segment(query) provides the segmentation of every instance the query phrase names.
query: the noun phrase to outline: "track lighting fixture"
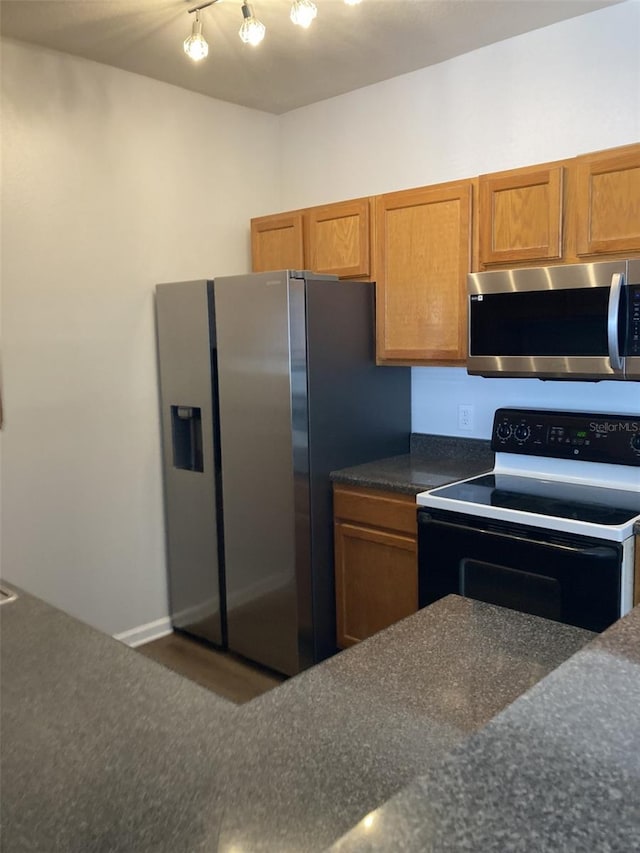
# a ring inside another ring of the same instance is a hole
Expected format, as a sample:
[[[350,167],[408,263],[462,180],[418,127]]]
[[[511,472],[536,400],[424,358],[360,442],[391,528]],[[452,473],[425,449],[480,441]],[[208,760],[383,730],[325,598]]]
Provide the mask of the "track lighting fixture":
[[[205,0],[198,5],[188,10],[189,14],[195,14],[191,35],[185,39],[183,46],[186,54],[195,61],[203,60],[208,54],[208,44],[203,35],[203,25],[200,19],[200,11],[219,2],[219,0]],[[241,4],[241,9],[243,20],[238,33],[241,40],[246,44],[257,45],[264,39],[266,28],[264,24],[255,17],[253,5],[243,0]],[[318,10],[313,0],[293,0],[290,13],[290,18],[293,23],[304,28],[308,28],[317,15]],[[345,4],[352,6],[359,4],[362,0],[344,0]]]
[[[242,5],[242,14],[244,19],[239,31],[239,35],[242,41],[255,46],[261,42],[264,38],[266,28],[254,15],[252,6],[245,2]]]
[[[191,35],[185,40],[183,45],[185,53],[194,61],[199,61],[205,58],[208,54],[208,44],[203,35],[203,26],[199,16],[199,9],[195,9],[195,19],[193,23]]]
[[[310,0],[293,0],[290,14],[291,22],[304,28],[308,28],[317,15],[317,6]]]

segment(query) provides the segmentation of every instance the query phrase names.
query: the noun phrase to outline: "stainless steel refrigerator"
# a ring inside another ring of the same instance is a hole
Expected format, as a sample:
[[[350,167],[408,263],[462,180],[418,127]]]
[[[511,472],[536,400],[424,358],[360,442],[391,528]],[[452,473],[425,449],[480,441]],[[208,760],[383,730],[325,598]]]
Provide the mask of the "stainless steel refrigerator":
[[[375,366],[373,283],[340,280],[299,272],[273,272],[157,285],[156,296],[168,564],[171,615],[173,626],[286,674],[293,674],[335,652],[335,612],[331,470],[408,452],[410,425],[410,368]]]

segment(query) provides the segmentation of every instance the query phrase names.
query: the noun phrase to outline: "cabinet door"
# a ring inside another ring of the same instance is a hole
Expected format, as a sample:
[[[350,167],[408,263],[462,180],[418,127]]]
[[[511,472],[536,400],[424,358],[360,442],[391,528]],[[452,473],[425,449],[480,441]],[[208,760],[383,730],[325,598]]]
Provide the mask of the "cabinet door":
[[[616,153],[609,151],[577,158],[577,253],[579,257],[622,252],[640,252],[640,144],[625,147]]]
[[[304,259],[303,217],[301,212],[255,218],[251,220],[252,266],[252,272],[262,272],[283,269],[304,269]]]
[[[352,645],[418,610],[417,561],[417,546],[414,538],[346,522],[338,521],[335,525],[337,645],[342,648]]]
[[[369,276],[371,272],[370,245],[370,200],[366,198],[352,201],[338,203],[312,208],[307,211],[309,236],[307,263],[308,268],[318,273],[332,274],[341,277],[360,277]]]
[[[463,362],[466,354],[466,276],[469,271],[471,242],[470,217],[472,187],[469,180],[383,195],[377,198],[375,224],[376,238],[377,362],[421,364]]]
[[[562,251],[563,166],[511,170],[510,172],[481,176],[479,180],[479,231],[480,249],[479,258],[481,266],[500,264],[505,265],[521,262],[543,262],[560,259]]]

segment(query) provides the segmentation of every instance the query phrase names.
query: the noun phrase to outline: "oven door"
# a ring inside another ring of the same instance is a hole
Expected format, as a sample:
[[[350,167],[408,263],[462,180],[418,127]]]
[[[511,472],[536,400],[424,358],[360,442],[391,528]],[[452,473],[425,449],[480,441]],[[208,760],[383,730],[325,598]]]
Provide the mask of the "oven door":
[[[450,512],[424,509],[418,512],[419,601],[420,608],[453,593],[599,632],[621,617],[621,583],[623,556],[622,543],[571,535]]]

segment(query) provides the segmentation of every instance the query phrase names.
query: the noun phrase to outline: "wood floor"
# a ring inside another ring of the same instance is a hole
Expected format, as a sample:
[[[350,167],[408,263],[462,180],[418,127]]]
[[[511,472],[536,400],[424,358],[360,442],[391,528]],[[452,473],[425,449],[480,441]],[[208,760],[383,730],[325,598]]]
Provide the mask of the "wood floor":
[[[286,677],[260,667],[230,653],[218,651],[178,633],[174,633],[162,638],[138,647],[138,651],[223,697],[237,704],[243,704],[277,686],[284,681]]]

